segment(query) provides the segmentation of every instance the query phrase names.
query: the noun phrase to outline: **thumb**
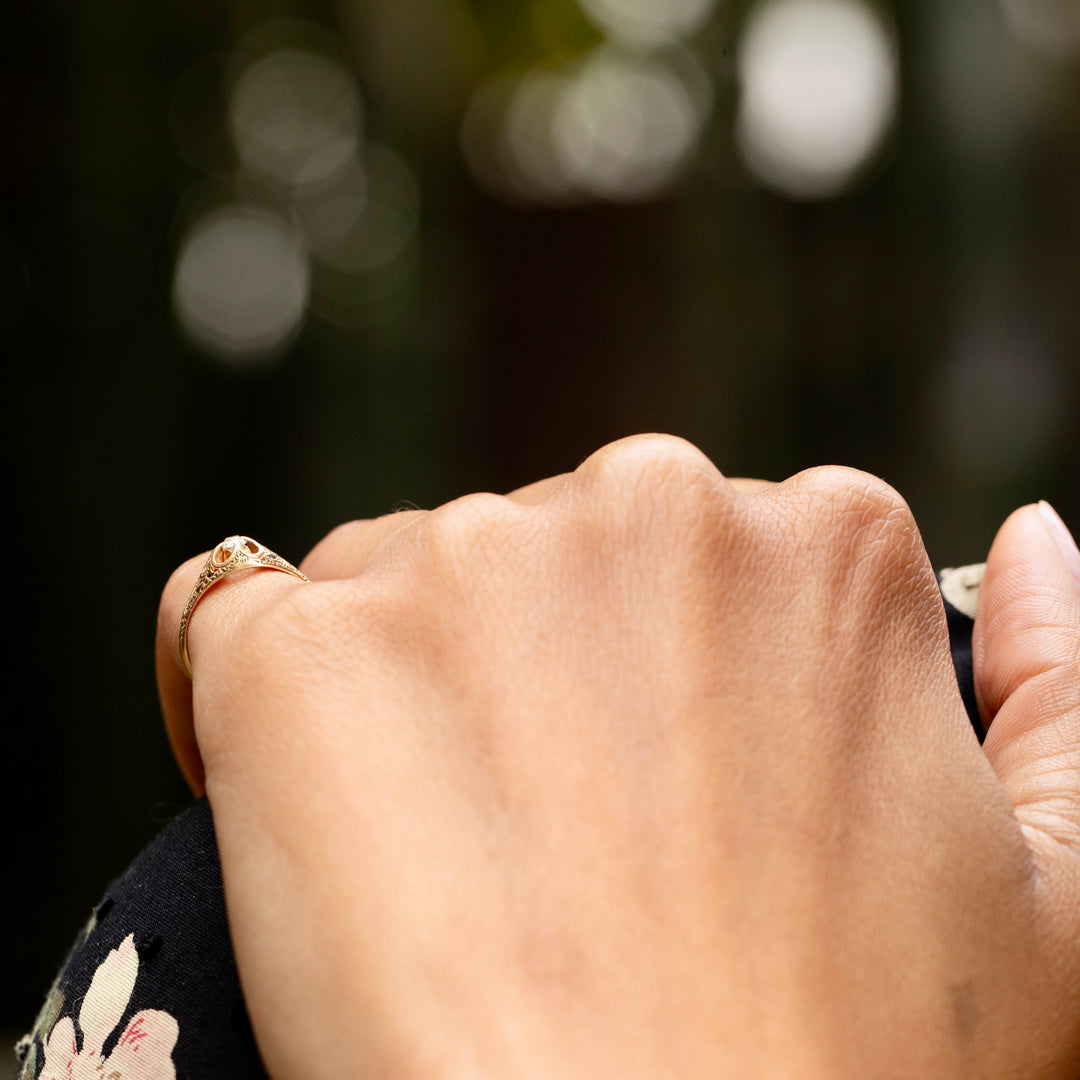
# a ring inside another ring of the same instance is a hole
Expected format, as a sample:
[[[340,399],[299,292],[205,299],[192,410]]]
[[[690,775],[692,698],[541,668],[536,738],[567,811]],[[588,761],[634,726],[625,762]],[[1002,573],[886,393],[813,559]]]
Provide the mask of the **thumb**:
[[[1034,847],[1044,848],[1040,839],[1080,856],[1080,551],[1062,520],[1047,502],[1017,509],[1001,527],[989,553],[973,631],[973,658],[976,695],[987,735],[983,748],[1008,794],[1018,820]]]

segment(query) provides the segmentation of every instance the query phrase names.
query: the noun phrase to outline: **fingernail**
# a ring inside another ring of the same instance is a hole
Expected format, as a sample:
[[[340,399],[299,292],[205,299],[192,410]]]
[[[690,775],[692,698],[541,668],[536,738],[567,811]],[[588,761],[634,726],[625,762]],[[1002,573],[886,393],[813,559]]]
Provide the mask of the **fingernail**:
[[[1066,525],[1051,505],[1045,501],[1039,501],[1038,509],[1049,532],[1076,581],[1080,584],[1080,550]]]

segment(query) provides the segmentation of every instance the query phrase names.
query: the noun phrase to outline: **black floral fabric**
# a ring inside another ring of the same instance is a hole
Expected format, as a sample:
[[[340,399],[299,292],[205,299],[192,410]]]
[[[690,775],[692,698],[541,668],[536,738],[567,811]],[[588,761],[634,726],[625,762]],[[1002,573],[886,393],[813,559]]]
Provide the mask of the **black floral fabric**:
[[[83,1076],[97,1080],[212,1080],[265,1078],[243,1001],[227,924],[220,864],[209,802],[202,798],[175,818],[110,888],[76,941],[31,1031],[18,1045],[18,1080],[78,1080]]]

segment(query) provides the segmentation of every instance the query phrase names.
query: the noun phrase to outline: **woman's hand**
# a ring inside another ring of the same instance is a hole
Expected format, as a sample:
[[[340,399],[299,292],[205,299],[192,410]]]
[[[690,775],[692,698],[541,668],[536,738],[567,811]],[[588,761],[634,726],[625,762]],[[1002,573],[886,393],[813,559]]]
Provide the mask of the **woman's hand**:
[[[906,504],[885,484],[853,470],[811,470],[773,488],[736,488],[686,442],[652,435],[610,444],[569,474],[504,497],[475,494],[438,508],[340,527],[303,562],[312,584],[262,571],[232,575],[208,593],[190,623],[193,694],[178,669],[175,628],[201,559],[180,567],[163,596],[157,657],[166,722],[187,774],[213,803],[237,960],[258,1043],[272,1076],[405,1078],[930,1077],[1072,1077],[1080,1056],[1080,590],[1034,507],[1014,514],[991,554],[976,631],[977,678],[990,729],[985,754],[974,739],[955,685],[936,583]]]

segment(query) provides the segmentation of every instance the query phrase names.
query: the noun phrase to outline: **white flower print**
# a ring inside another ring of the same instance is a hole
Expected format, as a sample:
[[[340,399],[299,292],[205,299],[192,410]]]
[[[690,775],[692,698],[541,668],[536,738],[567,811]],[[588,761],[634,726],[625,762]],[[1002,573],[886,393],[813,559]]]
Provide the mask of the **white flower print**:
[[[78,1018],[83,1035],[82,1049],[77,1051],[74,1024],[69,1015],[56,1022],[45,1049],[45,1061],[39,1080],[175,1080],[175,1069],[171,1055],[179,1031],[176,1019],[162,1010],[142,1010],[131,1018],[109,1055],[103,1056],[102,1047],[112,1031],[116,1028],[130,1001],[138,973],[138,959],[133,934],[129,934],[117,949],[112,950],[96,971],[80,1008]]]

